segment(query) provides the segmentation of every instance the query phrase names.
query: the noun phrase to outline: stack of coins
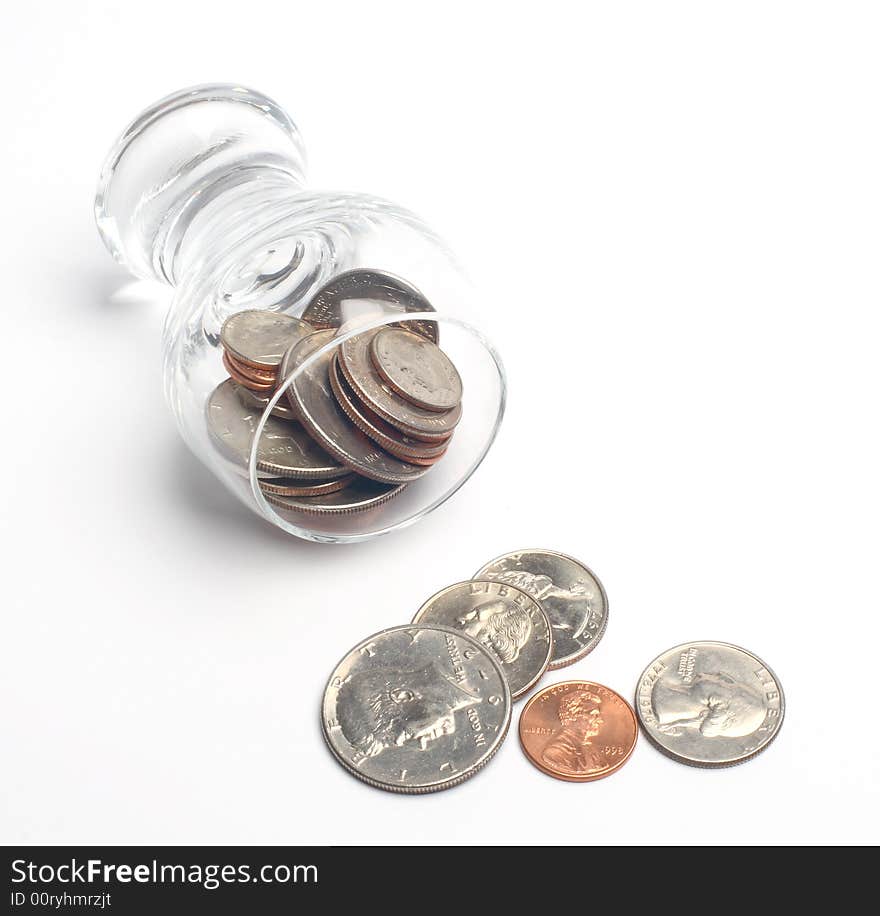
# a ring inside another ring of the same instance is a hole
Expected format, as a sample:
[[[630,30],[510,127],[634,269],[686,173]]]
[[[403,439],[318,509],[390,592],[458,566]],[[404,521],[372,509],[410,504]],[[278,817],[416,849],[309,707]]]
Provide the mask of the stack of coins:
[[[346,312],[346,302],[375,303],[378,314],[434,311],[425,298],[406,282],[374,270],[354,270],[338,276],[319,290],[300,318],[258,309],[236,313],[225,321],[220,333],[223,366],[230,375],[210,395],[207,410],[208,430],[220,451],[246,473],[259,419],[280,386],[302,367],[273,408],[257,445],[257,475],[266,500],[283,512],[350,513],[375,507],[395,496],[445,456],[462,413],[463,384],[455,366],[439,346],[437,323],[419,319],[369,330],[331,346],[343,323],[354,317]]]
[[[358,643],[335,667],[325,689],[322,708],[323,735],[339,764],[363,781],[389,791],[418,794],[453,787],[476,773],[494,756],[508,732],[513,702],[528,693],[548,670],[569,665],[587,656],[602,638],[608,618],[608,599],[598,578],[581,562],[555,551],[530,549],[506,554],[481,567],[473,578],[444,588],[422,604],[411,623],[386,629]],[[703,766],[725,766],[748,759],[770,743],[782,722],[784,702],[777,678],[756,656],[728,643],[699,642],[673,648],[653,661],[638,680],[637,711],[617,692],[594,681],[572,680],[555,683],[533,694],[522,711],[519,726],[520,743],[527,758],[544,773],[570,782],[591,782],[615,773],[632,757],[640,725],[654,744],[677,761]]]

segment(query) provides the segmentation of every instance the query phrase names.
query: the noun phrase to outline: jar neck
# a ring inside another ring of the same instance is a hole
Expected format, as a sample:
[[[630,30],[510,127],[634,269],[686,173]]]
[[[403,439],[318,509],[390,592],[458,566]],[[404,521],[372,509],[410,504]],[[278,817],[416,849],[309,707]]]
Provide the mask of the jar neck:
[[[292,174],[284,162],[269,164],[264,162],[259,165],[242,167],[200,184],[164,219],[161,230],[155,234],[152,259],[156,274],[171,285],[178,286],[186,275],[199,270],[206,261],[221,252],[231,250],[245,238],[267,223],[280,204],[293,200],[302,190],[298,175]]]

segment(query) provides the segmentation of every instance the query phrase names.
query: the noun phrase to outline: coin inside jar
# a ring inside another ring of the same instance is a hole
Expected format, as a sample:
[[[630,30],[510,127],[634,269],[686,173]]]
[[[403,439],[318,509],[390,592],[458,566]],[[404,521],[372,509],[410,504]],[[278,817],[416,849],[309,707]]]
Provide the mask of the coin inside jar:
[[[440,412],[451,409],[462,401],[462,383],[456,367],[444,352],[433,342],[413,332],[399,328],[386,327],[379,330],[372,338],[370,349],[374,365],[382,379],[398,394],[411,403],[429,410]]]
[[[404,280],[386,272],[359,268],[342,273],[334,277],[318,290],[303,313],[302,318],[315,329],[338,328],[352,320],[361,321],[394,312],[406,313],[433,312],[434,308],[421,292]],[[437,322],[418,319],[406,321],[406,326],[437,344],[439,334]]]
[[[288,387],[289,399],[300,420],[314,437],[327,451],[348,468],[370,479],[387,483],[407,483],[423,475],[427,468],[405,462],[379,448],[351,422],[335,397],[330,381],[330,363],[333,352],[325,352],[304,366]],[[335,332],[331,330],[317,331],[293,346],[283,359],[282,374],[286,379],[301,364],[333,339]]]
[[[275,382],[256,380],[251,376],[244,373],[231,361],[228,354],[224,352],[222,358],[223,365],[230,376],[239,386],[264,393],[271,394],[275,388]]]
[[[267,408],[273,392],[260,392],[235,384],[236,392],[243,402],[261,413]],[[296,415],[283,395],[276,403],[272,410],[272,415],[290,421],[297,421]]]
[[[330,479],[350,473],[345,466],[337,462],[316,443],[299,424],[286,421],[270,415],[267,419],[261,435],[257,451],[257,469],[276,476],[303,479]],[[254,437],[262,412],[243,402],[232,379],[226,379],[212,393],[207,402],[207,424],[210,435],[227,456],[244,470],[248,468]]]
[[[270,384],[274,387],[277,380],[277,370],[269,371],[258,369],[236,360],[228,351],[224,351],[223,356],[225,363],[232,367],[237,373],[253,381],[264,384]]]
[[[237,361],[261,370],[272,371],[277,369],[285,352],[292,344],[313,332],[314,328],[302,320],[282,313],[259,309],[251,309],[232,314],[223,324],[220,335],[221,345]]]
[[[575,782],[588,782],[606,777],[620,769],[630,757],[636,745],[638,730],[635,713],[628,703],[616,692],[602,685],[585,681],[569,681],[546,687],[534,695],[524,707],[519,724],[520,743],[527,757],[540,771],[558,779]]]
[[[547,669],[552,653],[552,633],[546,614],[538,602],[525,592],[513,586],[487,580],[463,581],[441,590],[426,601],[416,614],[413,623],[441,625],[460,630],[494,652],[508,680],[513,698],[517,699],[534,686]]]
[[[351,474],[333,480],[325,481],[307,481],[283,478],[264,479],[259,482],[260,489],[266,494],[289,497],[310,497],[324,495],[342,490],[353,482],[355,475]]]
[[[636,707],[644,733],[658,749],[679,762],[702,767],[722,767],[744,762],[764,750],[778,734],[785,712],[784,695],[778,679],[769,667],[755,655],[740,647],[720,642],[699,641],[680,645],[666,651],[650,663],[639,680],[636,693]]]
[[[384,383],[375,368],[370,353],[371,342],[377,331],[371,330],[347,339],[341,344],[339,364],[347,380],[361,401],[382,418],[406,435],[435,437],[441,439],[453,432],[461,417],[461,403],[443,413],[429,410],[408,402]]]
[[[321,494],[297,497],[277,495],[264,491],[265,500],[283,515],[288,514],[295,516],[303,513],[317,515],[349,515],[375,509],[383,505],[401,493],[406,488],[405,484],[386,484],[364,478],[353,474],[350,483],[338,490]]]
[[[334,352],[330,367],[330,380],[333,391],[339,404],[353,423],[366,435],[387,451],[409,462],[415,462],[425,459],[432,461],[444,454],[448,446],[448,439],[444,439],[437,443],[428,443],[408,437],[373,413],[360,402],[339,367],[339,354]]]

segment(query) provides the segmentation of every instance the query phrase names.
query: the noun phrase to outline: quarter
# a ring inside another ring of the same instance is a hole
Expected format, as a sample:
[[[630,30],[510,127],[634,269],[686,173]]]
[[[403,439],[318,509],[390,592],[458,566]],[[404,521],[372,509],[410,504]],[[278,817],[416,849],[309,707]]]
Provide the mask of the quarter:
[[[371,355],[375,366],[382,379],[397,393],[411,403],[429,410],[438,411],[450,410],[461,402],[463,392],[461,379],[455,366],[446,354],[433,342],[411,331],[387,326],[376,333],[371,342]]]
[[[636,706],[640,722],[647,736],[658,749],[679,762],[702,767],[723,767],[744,762],[764,750],[777,737],[785,712],[785,700],[779,681],[771,669],[754,654],[740,647],[722,642],[698,641],[677,646],[663,653],[651,662],[640,677],[636,691]]]
[[[513,699],[521,697],[540,679],[547,669],[553,650],[551,628],[545,612],[537,601],[525,592],[514,586],[490,580],[475,580],[457,583],[440,591],[427,600],[416,614],[413,623],[441,625],[457,629],[475,639],[495,656],[507,678]]]
[[[545,610],[553,628],[554,652],[549,668],[556,669],[572,664],[592,651],[604,634],[608,616],[608,601],[602,584],[591,570],[574,558],[554,551],[539,549],[527,549],[506,554],[486,564],[475,574],[475,578],[488,578],[517,586],[539,600]]]

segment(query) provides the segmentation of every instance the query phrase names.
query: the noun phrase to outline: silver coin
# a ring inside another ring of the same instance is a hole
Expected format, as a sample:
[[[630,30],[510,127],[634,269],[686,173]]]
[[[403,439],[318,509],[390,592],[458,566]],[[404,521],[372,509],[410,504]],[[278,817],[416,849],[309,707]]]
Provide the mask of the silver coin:
[[[358,400],[339,366],[338,352],[333,355],[330,366],[330,381],[336,399],[348,417],[362,432],[388,452],[407,461],[423,459],[432,459],[443,455],[449,446],[449,439],[428,443],[408,437],[375,414],[370,415],[365,407]]]
[[[343,489],[353,483],[355,475],[351,474],[330,480],[298,480],[290,478],[276,478],[260,480],[259,486],[263,493],[286,497],[313,497],[329,494]]]
[[[372,339],[371,354],[375,366],[383,380],[396,392],[410,402],[426,409],[441,412],[453,408],[461,402],[463,392],[461,379],[455,366],[449,358],[436,344],[413,332],[398,328],[387,327],[381,329]]]
[[[352,320],[366,320],[397,311],[402,313],[431,312],[436,311],[428,300],[412,285],[394,275],[381,271],[365,269],[355,269],[340,274],[333,278],[318,291],[302,314],[302,318],[316,329],[338,328]],[[404,322],[400,326],[408,328],[437,343],[439,335],[437,323],[429,321],[417,320]]]
[[[435,343],[402,328],[382,328],[373,339],[370,348],[373,364],[384,382],[394,391],[411,403],[429,410],[439,411],[450,410],[461,402],[462,392],[461,377],[452,361]]]
[[[300,425],[269,416],[263,429],[257,452],[257,469],[279,477],[289,477],[301,479],[330,479],[349,473],[348,469],[331,458],[308,434]],[[247,469],[254,437],[262,412],[244,403],[238,395],[235,383],[228,378],[211,393],[206,408],[208,432],[224,453],[239,467]]]
[[[266,393],[254,391],[239,384],[235,383],[236,392],[243,403],[251,406],[262,413],[268,405],[273,392]],[[272,411],[272,415],[286,420],[297,421],[296,415],[286,399],[282,396],[276,404]]]
[[[332,455],[349,468],[370,479],[387,483],[408,483],[423,475],[428,468],[411,464],[395,457],[380,448],[351,422],[334,395],[330,380],[330,365],[333,353],[329,352],[321,356],[296,377],[288,389],[288,396],[299,419],[317,441]],[[323,330],[314,333],[291,348],[282,360],[282,371],[285,378],[301,363],[334,337],[335,331]]]
[[[395,792],[424,793],[453,787],[477,773],[495,754],[507,734],[511,716],[511,696],[505,676],[494,657],[470,637],[450,629],[421,625],[407,625],[384,630],[359,643],[336,666],[326,687],[321,711],[324,736],[336,759],[353,775],[376,787]]]
[[[236,360],[258,369],[270,371],[278,367],[285,352],[292,344],[313,332],[314,328],[299,319],[289,315],[268,310],[254,309],[236,313],[227,318],[221,329],[220,337],[222,346],[230,352]]]
[[[557,552],[540,549],[527,549],[506,554],[488,563],[477,571],[474,578],[487,578],[517,586],[539,600],[547,614],[553,630],[554,646],[550,669],[565,667],[582,658],[594,649],[604,633],[608,615],[608,600],[601,582],[586,566],[573,558]]]
[[[352,482],[335,492],[307,497],[290,497],[273,494],[264,491],[265,500],[278,509],[283,516],[301,514],[348,515],[374,509],[383,505],[401,493],[405,488],[406,484],[392,485],[370,480],[353,474]]]
[[[785,703],[782,689],[773,671],[755,655],[737,646],[718,642],[702,641],[683,644],[664,652],[647,667],[639,680],[636,692],[636,710],[645,734],[662,751],[679,762],[702,767],[722,767],[744,762],[766,748],[777,735],[784,717]]]
[[[501,665],[509,684],[513,700],[519,698],[534,686],[547,670],[553,647],[551,627],[546,614],[538,601],[517,587],[490,580],[472,580],[458,583],[441,590],[425,602],[414,618],[413,623],[439,625],[460,630],[491,651]]]
[[[348,339],[340,346],[339,366],[360,400],[370,409],[405,434],[421,437],[429,436],[439,438],[447,437],[459,422],[462,411],[460,403],[448,411],[440,412],[429,410],[411,403],[392,390],[381,378],[375,368],[370,352],[372,341],[378,331],[372,330]]]

